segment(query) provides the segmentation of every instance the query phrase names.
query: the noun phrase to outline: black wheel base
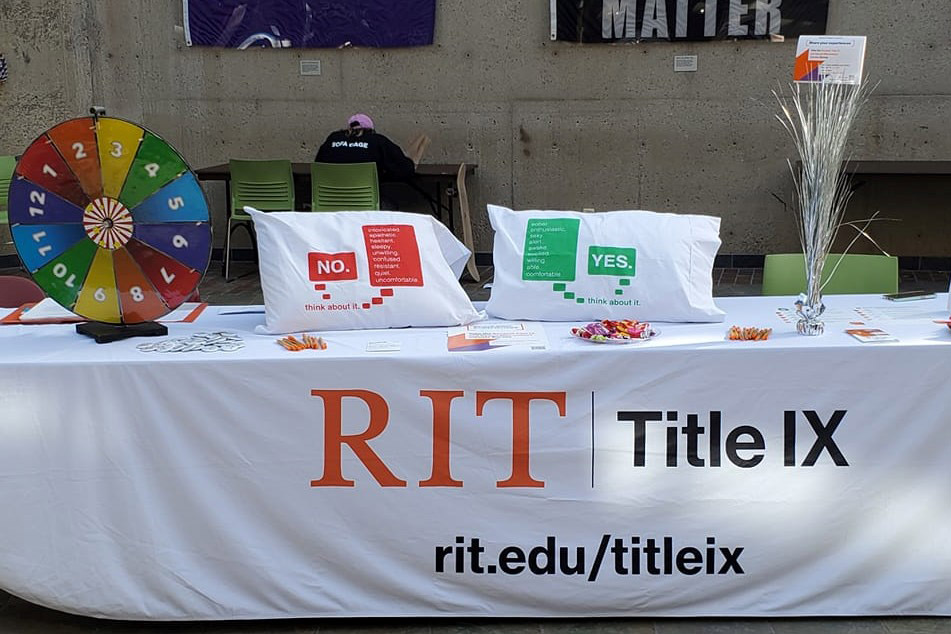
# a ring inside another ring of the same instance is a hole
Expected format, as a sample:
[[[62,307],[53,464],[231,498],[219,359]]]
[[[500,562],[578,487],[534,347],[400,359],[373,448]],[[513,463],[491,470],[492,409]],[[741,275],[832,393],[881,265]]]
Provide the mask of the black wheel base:
[[[98,322],[84,322],[76,326],[76,332],[92,338],[98,343],[102,344],[134,337],[141,337],[164,336],[168,334],[167,326],[156,322],[145,322],[134,324],[113,324]]]

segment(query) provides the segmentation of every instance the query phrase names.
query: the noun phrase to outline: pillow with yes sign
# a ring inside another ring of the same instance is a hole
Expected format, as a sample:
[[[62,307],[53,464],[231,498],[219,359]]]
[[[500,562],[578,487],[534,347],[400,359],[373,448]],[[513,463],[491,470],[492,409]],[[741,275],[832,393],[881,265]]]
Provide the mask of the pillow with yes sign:
[[[265,326],[257,326],[260,332],[275,334],[308,331],[370,329],[414,326],[421,327],[457,326],[481,319],[484,315],[475,309],[457,279],[471,253],[444,226],[432,217],[418,214],[384,211],[310,212],[264,212],[244,207],[253,219],[258,242],[260,274],[266,313]]]
[[[679,322],[722,322],[725,313],[715,305],[712,295],[712,270],[719,243],[719,217],[634,211],[587,213],[559,211],[517,211],[489,204],[488,212],[495,235],[493,255],[495,271],[491,296],[485,309],[492,317],[549,321],[586,321],[602,319]]]

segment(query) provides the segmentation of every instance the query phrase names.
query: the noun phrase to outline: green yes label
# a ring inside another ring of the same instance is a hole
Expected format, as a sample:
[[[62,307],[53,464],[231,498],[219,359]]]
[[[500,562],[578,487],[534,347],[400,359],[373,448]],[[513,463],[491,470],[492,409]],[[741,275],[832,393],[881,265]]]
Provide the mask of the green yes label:
[[[634,277],[635,271],[636,249],[632,248],[609,247],[603,246],[590,246],[588,252],[588,264],[587,271],[589,275],[604,275]]]

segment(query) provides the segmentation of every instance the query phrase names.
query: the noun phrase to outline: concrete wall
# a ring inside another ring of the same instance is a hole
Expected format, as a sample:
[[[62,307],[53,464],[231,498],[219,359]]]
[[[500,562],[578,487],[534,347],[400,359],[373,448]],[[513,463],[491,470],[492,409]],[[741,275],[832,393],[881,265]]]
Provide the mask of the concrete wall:
[[[789,79],[796,43],[729,42],[581,45],[549,41],[549,3],[539,0],[438,0],[435,45],[409,49],[280,50],[241,51],[184,46],[181,7],[177,0],[0,0],[0,47],[10,64],[10,80],[0,88],[0,153],[20,153],[38,133],[69,116],[84,114],[91,103],[106,105],[109,113],[139,122],[168,139],[195,168],[234,157],[280,157],[309,161],[322,138],[354,111],[370,112],[381,130],[402,143],[424,130],[433,138],[427,160],[475,162],[480,166],[469,187],[479,251],[491,250],[491,233],[483,210],[487,201],[522,208],[635,208],[722,216],[723,253],[760,253],[797,248],[794,218],[773,195],[793,201],[786,159],[794,151],[773,115],[776,110],[771,92]],[[861,158],[951,159],[951,36],[947,6],[935,1],[835,0],[831,2],[828,33],[868,35],[867,76],[881,81],[855,133],[855,154]],[[883,179],[860,189],[850,214],[860,217],[881,206],[884,215],[904,220],[875,227],[875,234],[890,252],[903,255],[951,255],[947,178]],[[673,73],[674,55],[698,54],[698,73]],[[320,59],[320,77],[300,77],[299,59]],[[221,186],[207,188],[219,217],[224,216]]]

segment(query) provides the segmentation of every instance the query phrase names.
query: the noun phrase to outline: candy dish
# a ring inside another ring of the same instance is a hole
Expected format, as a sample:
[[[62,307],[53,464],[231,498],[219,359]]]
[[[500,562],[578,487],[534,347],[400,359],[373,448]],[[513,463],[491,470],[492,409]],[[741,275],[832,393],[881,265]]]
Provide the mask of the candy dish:
[[[574,327],[570,330],[572,336],[594,343],[615,344],[627,344],[640,343],[654,338],[660,333],[647,322],[639,322],[635,320],[602,320],[596,322],[592,322],[580,327]]]
[[[572,336],[591,343],[623,345],[641,343],[654,339],[660,334],[660,331],[656,329],[651,329],[648,336],[644,337],[622,339],[624,338],[605,338],[601,339],[585,338],[578,334],[571,332]]]

